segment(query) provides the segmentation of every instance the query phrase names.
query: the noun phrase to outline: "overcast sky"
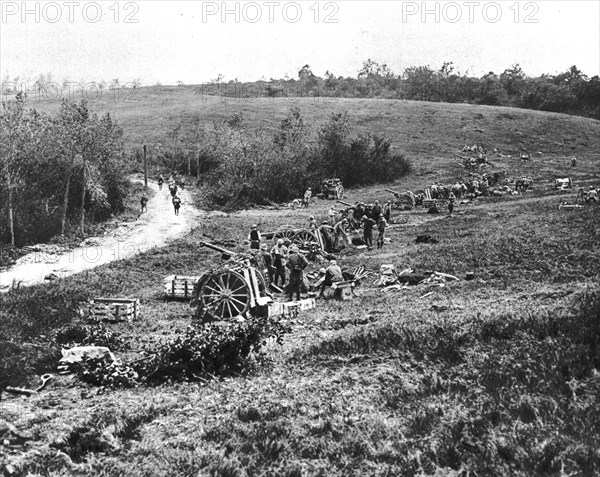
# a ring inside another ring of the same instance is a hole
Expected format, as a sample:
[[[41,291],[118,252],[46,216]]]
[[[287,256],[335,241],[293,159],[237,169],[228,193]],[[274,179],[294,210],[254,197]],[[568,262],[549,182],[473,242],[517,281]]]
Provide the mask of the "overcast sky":
[[[370,1],[228,2],[170,1],[30,2],[10,1],[3,0],[0,39],[1,76],[35,77],[40,73],[51,72],[56,80],[93,81],[120,79],[121,84],[139,78],[143,85],[207,82],[221,74],[225,81],[236,78],[243,81],[297,76],[298,70],[307,63],[316,75],[321,76],[328,70],[339,76],[355,76],[366,58],[387,64],[396,74],[411,66],[428,65],[437,70],[446,61],[453,61],[459,71],[479,76],[490,71],[498,73],[517,62],[528,75],[557,74],[574,63],[589,76],[600,75],[600,0],[519,2],[512,1],[434,2]]]

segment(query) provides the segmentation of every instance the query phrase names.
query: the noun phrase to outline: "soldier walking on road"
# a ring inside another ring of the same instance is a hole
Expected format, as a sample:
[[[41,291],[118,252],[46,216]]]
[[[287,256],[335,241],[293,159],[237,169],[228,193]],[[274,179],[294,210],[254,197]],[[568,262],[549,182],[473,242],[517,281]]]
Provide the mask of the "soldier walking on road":
[[[175,215],[178,217],[181,204],[181,199],[176,195],[175,194],[172,200],[172,201],[174,208]]]
[[[141,201],[141,213],[147,212],[147,208],[148,198],[145,193],[144,193],[141,198],[140,203]]]

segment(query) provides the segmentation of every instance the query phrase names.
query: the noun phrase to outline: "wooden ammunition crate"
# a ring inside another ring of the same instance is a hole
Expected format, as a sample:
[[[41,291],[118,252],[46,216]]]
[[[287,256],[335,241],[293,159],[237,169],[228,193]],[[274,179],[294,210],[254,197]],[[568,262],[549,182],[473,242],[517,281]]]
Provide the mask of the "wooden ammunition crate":
[[[184,276],[172,275],[164,278],[164,288],[166,296],[173,298],[191,299],[195,284],[201,276]]]
[[[125,298],[97,298],[90,301],[88,305],[88,316],[92,319],[98,321],[133,321],[138,319],[139,313],[139,299]]]
[[[433,199],[429,200],[425,199],[424,201],[423,199],[423,207],[426,208],[430,208],[434,206],[436,204],[438,208],[446,206],[448,202],[447,200],[439,199]]]
[[[334,298],[338,300],[344,301],[352,299],[353,296],[355,296],[353,290],[355,286],[355,281],[344,281],[342,282],[333,283],[331,287],[334,292]]]
[[[316,307],[316,303],[314,298],[308,298],[295,302],[273,302],[268,305],[268,316],[281,316],[287,318],[295,318],[299,312],[308,310]]]

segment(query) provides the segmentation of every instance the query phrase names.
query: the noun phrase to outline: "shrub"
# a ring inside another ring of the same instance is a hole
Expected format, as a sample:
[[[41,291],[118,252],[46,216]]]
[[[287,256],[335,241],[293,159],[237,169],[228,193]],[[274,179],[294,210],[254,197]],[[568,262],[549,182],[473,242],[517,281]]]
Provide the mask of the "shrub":
[[[139,361],[136,370],[142,379],[150,382],[168,380],[194,380],[203,375],[223,375],[233,373],[244,373],[252,370],[257,364],[264,363],[267,358],[263,348],[270,338],[280,343],[284,335],[290,331],[289,327],[281,322],[270,318],[253,318],[241,323],[209,323],[199,327],[189,326],[185,333],[155,350],[147,350],[150,354],[148,359]]]

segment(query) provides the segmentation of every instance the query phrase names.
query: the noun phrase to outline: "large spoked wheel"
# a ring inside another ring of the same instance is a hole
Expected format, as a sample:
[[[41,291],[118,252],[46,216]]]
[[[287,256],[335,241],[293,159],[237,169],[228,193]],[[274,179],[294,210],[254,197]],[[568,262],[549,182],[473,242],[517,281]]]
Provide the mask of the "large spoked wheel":
[[[297,231],[293,237],[292,242],[297,245],[301,248],[305,248],[308,243],[318,242],[316,235],[312,231],[306,230]]]
[[[343,186],[339,186],[338,193],[338,199],[343,199],[345,194],[345,191]]]
[[[242,315],[247,312],[250,306],[250,292],[249,287],[243,276],[239,273],[234,271],[223,271],[215,274],[209,277],[201,287],[199,295],[201,303],[202,309],[207,317],[214,320],[227,320]]]
[[[295,229],[290,228],[279,229],[274,235],[273,238],[275,242],[279,239],[288,239],[292,242],[294,237],[296,233]]]

